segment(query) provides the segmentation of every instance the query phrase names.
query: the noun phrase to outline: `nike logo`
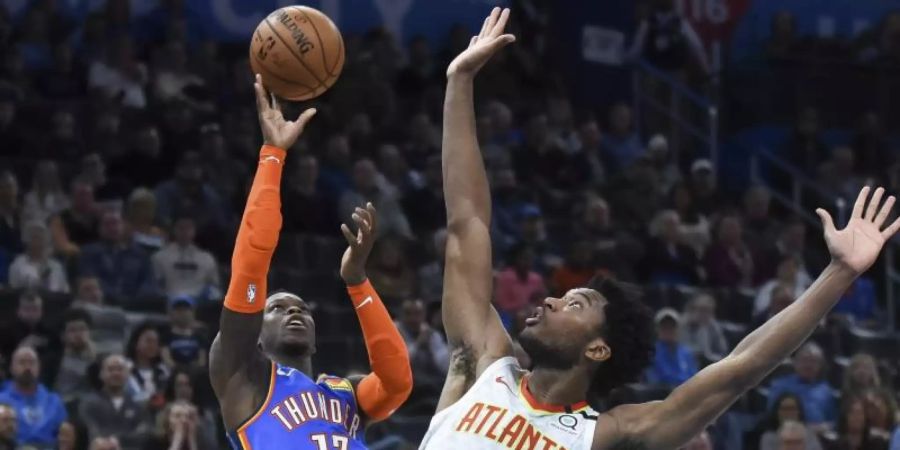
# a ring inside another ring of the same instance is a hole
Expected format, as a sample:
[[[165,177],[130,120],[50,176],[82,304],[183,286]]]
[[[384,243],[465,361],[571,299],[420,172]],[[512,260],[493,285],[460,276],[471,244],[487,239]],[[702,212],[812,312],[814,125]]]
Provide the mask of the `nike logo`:
[[[269,155],[271,156],[267,156],[260,162],[274,162],[277,164],[281,164],[281,160],[279,158]]]
[[[515,394],[512,389],[503,378],[504,377],[498,376],[495,380],[496,382],[501,384],[505,386],[512,394]]]
[[[358,305],[354,308],[358,310],[360,309],[364,306],[370,303],[372,303],[373,299],[371,296],[368,296]]]

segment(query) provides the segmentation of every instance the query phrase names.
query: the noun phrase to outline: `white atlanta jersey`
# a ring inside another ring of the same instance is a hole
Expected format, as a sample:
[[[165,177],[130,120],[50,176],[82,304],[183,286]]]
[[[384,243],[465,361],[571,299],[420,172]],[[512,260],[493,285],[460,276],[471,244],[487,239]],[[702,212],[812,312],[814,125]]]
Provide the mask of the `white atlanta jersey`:
[[[598,415],[586,402],[565,406],[544,405],[536,401],[527,389],[526,380],[527,372],[520,368],[514,357],[504,357],[491,364],[459,400],[433,417],[428,430],[420,446],[419,450],[485,450],[504,449],[527,450],[590,450]]]

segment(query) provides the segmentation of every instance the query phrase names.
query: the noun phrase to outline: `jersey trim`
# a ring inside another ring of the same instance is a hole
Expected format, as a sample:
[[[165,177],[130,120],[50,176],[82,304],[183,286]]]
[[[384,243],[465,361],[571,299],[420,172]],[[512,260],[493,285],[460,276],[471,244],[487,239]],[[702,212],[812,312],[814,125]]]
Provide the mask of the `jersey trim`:
[[[588,408],[589,406],[586,401],[582,401],[569,405],[558,405],[542,403],[533,396],[527,385],[528,375],[525,375],[520,378],[519,385],[519,392],[526,402],[528,407],[539,412],[560,413],[572,413],[579,412]]]
[[[252,416],[239,427],[236,432],[238,438],[244,450],[252,450],[246,435],[246,429],[256,421],[270,403],[275,387],[276,369],[274,361],[270,361],[270,378],[265,399],[253,416]]]

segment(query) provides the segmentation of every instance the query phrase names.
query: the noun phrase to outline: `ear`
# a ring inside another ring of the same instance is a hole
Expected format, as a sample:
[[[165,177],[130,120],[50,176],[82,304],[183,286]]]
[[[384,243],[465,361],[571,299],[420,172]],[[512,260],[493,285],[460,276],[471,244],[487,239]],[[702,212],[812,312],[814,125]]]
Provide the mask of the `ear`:
[[[606,362],[611,356],[611,350],[603,338],[596,338],[587,345],[585,352],[585,356],[590,360],[597,362]]]

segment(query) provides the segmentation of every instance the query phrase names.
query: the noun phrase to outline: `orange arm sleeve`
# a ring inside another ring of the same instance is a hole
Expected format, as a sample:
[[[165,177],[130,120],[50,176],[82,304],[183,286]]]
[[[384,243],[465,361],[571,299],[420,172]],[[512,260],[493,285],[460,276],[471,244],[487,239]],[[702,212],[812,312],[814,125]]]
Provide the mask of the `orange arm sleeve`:
[[[357,387],[357,401],[360,409],[372,421],[379,421],[387,418],[404,403],[412,390],[413,380],[407,348],[401,336],[380,298],[367,279],[361,285],[347,287],[361,326],[364,337],[372,371],[360,381]]]
[[[280,184],[286,153],[284,149],[265,145],[261,148],[259,163],[248,198],[236,240],[232,261],[232,275],[223,305],[230,310],[241,313],[252,314],[262,312],[265,306],[267,276],[282,224],[280,196]]]

